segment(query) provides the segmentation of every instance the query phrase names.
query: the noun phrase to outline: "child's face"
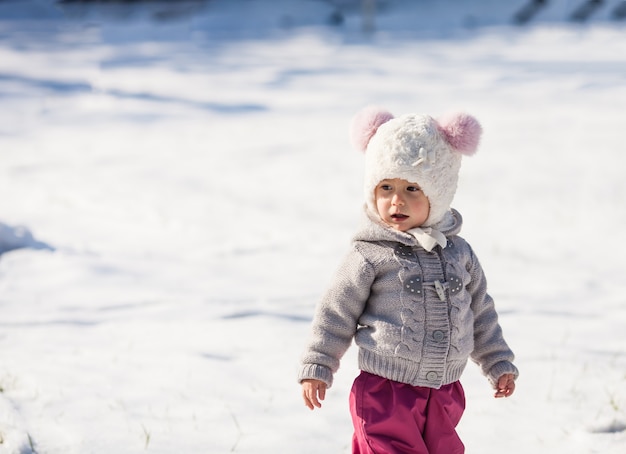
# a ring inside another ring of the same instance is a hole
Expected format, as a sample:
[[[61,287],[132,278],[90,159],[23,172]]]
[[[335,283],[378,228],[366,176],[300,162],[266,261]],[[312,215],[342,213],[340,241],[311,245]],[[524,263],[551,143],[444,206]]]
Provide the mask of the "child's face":
[[[418,185],[403,179],[388,179],[380,182],[375,189],[375,198],[377,210],[379,215],[384,222],[395,229],[403,232],[413,228],[421,226],[429,216],[430,208],[429,200]]]

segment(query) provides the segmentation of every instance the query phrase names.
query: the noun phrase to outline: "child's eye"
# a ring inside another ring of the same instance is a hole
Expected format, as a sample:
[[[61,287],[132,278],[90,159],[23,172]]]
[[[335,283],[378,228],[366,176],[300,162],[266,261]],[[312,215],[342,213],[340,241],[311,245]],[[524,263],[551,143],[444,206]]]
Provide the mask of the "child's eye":
[[[406,188],[410,192],[417,192],[421,191],[421,188],[416,186],[410,186]]]
[[[386,191],[391,189],[391,185],[388,184],[384,184],[380,186],[380,190],[381,189]]]

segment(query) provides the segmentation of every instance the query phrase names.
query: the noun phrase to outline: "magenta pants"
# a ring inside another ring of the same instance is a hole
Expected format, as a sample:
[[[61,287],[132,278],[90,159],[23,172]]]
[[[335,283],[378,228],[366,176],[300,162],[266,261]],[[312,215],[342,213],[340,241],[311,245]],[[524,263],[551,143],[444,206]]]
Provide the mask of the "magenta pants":
[[[436,389],[417,387],[390,380],[366,372],[362,372],[354,381],[350,396],[350,408],[355,431],[353,436],[352,449],[353,454],[463,454],[465,449],[455,429],[460,420],[465,408],[465,398],[462,386],[459,381]]]

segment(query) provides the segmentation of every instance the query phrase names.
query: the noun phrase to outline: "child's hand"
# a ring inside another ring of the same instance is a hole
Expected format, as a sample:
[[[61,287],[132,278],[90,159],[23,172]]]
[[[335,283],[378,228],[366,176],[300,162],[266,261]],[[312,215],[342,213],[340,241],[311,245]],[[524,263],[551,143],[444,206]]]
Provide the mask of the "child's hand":
[[[327,386],[324,382],[318,380],[312,379],[307,379],[302,381],[302,393],[305,403],[308,408],[312,410],[316,407],[321,408],[321,403],[325,398],[325,394]]]
[[[498,379],[497,388],[496,392],[494,396],[496,398],[508,397],[512,395],[515,389],[515,383],[513,374],[504,374]]]

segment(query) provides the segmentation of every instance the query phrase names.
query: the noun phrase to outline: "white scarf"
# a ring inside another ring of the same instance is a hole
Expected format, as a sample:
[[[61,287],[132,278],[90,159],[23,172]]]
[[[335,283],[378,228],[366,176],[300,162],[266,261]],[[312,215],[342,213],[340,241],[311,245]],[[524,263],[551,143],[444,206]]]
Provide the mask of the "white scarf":
[[[436,244],[439,244],[443,249],[447,244],[447,240],[444,234],[437,230],[430,227],[419,227],[408,230],[407,232],[415,237],[418,242],[425,250],[429,252],[433,249]]]

